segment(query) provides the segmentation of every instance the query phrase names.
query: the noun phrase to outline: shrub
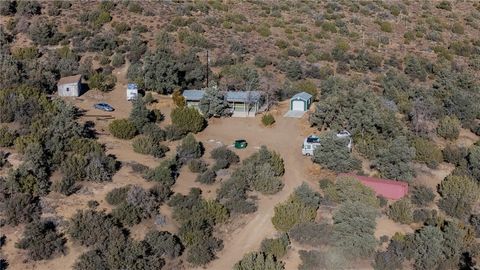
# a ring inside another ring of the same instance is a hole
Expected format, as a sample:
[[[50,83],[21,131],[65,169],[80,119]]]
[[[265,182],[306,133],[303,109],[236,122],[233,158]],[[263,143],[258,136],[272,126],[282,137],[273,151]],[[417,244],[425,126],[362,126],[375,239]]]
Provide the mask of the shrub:
[[[203,116],[199,113],[197,109],[190,107],[179,107],[172,110],[171,115],[172,124],[177,127],[184,131],[196,133],[202,130],[205,126],[205,120]]]
[[[252,252],[247,254],[238,262],[234,265],[233,270],[259,270],[263,269],[276,270],[284,270],[284,263],[275,259],[273,255],[267,255],[262,252]]]
[[[89,210],[77,211],[71,219],[67,231],[72,239],[80,244],[88,247],[91,246],[104,244],[110,237],[119,235],[124,236],[118,225],[111,216],[108,215],[103,212],[99,212],[91,209],[87,209]]]
[[[442,137],[449,140],[454,140],[458,138],[460,131],[461,124],[459,120],[455,117],[445,116],[445,117],[441,119],[438,125],[437,130],[437,134]]]
[[[115,86],[117,80],[115,76],[110,74],[111,75],[107,75],[103,73],[99,72],[95,73],[89,78],[88,85],[90,89],[97,89],[103,92],[107,92],[112,90]]]
[[[443,159],[447,162],[448,162],[457,166],[460,165],[461,162],[465,160],[465,159],[468,154],[468,149],[464,147],[461,147],[450,144],[446,144],[448,145],[443,149]]]
[[[274,124],[275,123],[275,119],[272,114],[268,113],[267,113],[263,115],[261,120],[264,126],[270,126]]]
[[[284,203],[277,205],[274,210],[274,215],[272,218],[272,222],[275,228],[280,231],[286,232],[290,229],[297,224],[315,220],[316,214],[316,209],[305,205],[297,201],[290,200]]]
[[[114,137],[121,139],[127,140],[131,139],[136,135],[137,131],[137,130],[132,122],[127,119],[117,119],[112,121],[109,125],[109,130]]]
[[[411,162],[415,156],[415,149],[409,146],[409,144],[405,137],[398,137],[389,143],[386,148],[381,148],[378,152],[377,156],[374,162],[377,167],[381,173],[382,176],[387,178],[405,181],[409,181],[413,179],[415,172],[411,166]]]
[[[212,169],[207,169],[206,171],[197,176],[196,180],[194,181],[204,184],[211,184],[215,182],[216,178],[216,174],[214,170]]]
[[[165,128],[165,138],[172,141],[174,140],[178,140],[184,137],[188,132],[174,125],[167,125]]]
[[[425,186],[417,186],[413,189],[411,197],[411,201],[418,206],[426,206],[432,202],[434,201],[435,195],[431,189]]]
[[[378,207],[378,200],[375,196],[374,191],[370,188],[365,186],[357,180],[351,177],[339,177],[334,185],[330,185],[324,189],[325,198],[333,202],[338,203],[344,203],[348,201],[361,203],[375,207]]]
[[[33,15],[37,15],[41,14],[41,6],[39,2],[32,0],[28,0],[26,1],[18,1],[16,9],[18,14],[23,15],[28,15],[26,16]]]
[[[457,22],[453,24],[451,31],[456,34],[464,34],[464,27],[461,23]]]
[[[111,205],[118,205],[122,203],[126,202],[126,198],[129,190],[130,190],[130,186],[123,186],[125,187],[115,188],[109,192],[107,194],[105,198],[106,202],[110,204]]]
[[[480,235],[480,215],[476,214],[472,215],[471,215],[469,219],[469,223],[472,225],[474,230],[475,230],[475,235],[476,233],[477,239]]]
[[[132,145],[134,152],[146,155],[150,154],[155,143],[154,142],[152,138],[145,136],[138,136],[132,141]]]
[[[55,45],[64,37],[59,33],[55,24],[51,22],[47,21],[43,19],[38,19],[33,21],[31,25],[29,26],[28,33],[30,37],[35,44],[44,45]]]
[[[193,159],[188,162],[188,167],[191,172],[196,173],[202,173],[206,171],[208,167],[208,166],[203,160],[199,159]]]
[[[265,68],[267,66],[272,64],[272,62],[269,58],[259,55],[255,57],[254,62],[255,66],[259,67],[260,68]]]
[[[454,217],[461,218],[471,213],[473,205],[477,202],[478,198],[479,190],[478,185],[475,181],[468,177],[464,176],[449,176],[440,183],[438,190],[442,198],[440,200],[438,206],[443,210],[449,215]]]
[[[199,158],[202,156],[203,152],[203,147],[201,143],[202,142],[197,142],[193,134],[189,133],[182,141],[180,145],[177,148],[177,156],[178,158],[181,163],[185,163],[190,160],[192,159]]]
[[[327,132],[322,135],[320,139],[322,142],[314,151],[314,155],[312,159],[314,162],[319,164],[328,169],[333,170],[336,172],[349,172],[355,170],[360,169],[361,165],[361,161],[352,156],[347,146],[347,141],[343,138],[339,138],[332,132]]]
[[[230,150],[225,146],[221,146],[223,147],[218,147],[212,150],[211,153],[211,158],[215,159],[216,160],[216,164],[214,165],[214,169],[216,170],[228,168],[231,164],[235,164],[239,162],[240,160],[237,154],[234,152]]]
[[[332,231],[332,226],[326,223],[304,222],[306,223],[300,223],[294,226],[288,233],[291,239],[303,245],[309,245],[314,247],[318,247],[324,245],[329,245]]]
[[[8,147],[13,146],[15,140],[17,136],[14,132],[9,131],[9,129],[5,127],[0,127],[0,147]]]
[[[38,198],[26,193],[15,193],[5,199],[3,207],[3,211],[4,217],[7,223],[15,226],[22,223],[26,223],[31,222],[40,218],[41,213],[41,209]]]
[[[112,57],[112,58],[111,62],[112,66],[117,68],[125,64],[125,57],[120,53],[115,53]]]
[[[265,239],[262,241],[260,250],[266,254],[268,255],[272,255],[276,258],[279,259],[286,255],[288,246],[290,243],[290,241],[287,234],[283,233],[280,237],[273,239]]]
[[[422,209],[415,209],[413,212],[413,221],[419,223],[425,223],[429,220],[433,219],[434,216],[432,212],[436,210]]]
[[[175,179],[177,172],[177,164],[176,160],[172,159],[170,160],[165,160],[160,163],[157,167],[152,170],[150,170],[146,173],[144,177],[149,181],[152,181],[159,182],[169,187],[173,185],[175,183]]]
[[[390,207],[388,214],[389,217],[396,222],[399,222],[403,224],[408,224],[413,222],[412,210],[412,206],[409,200],[405,198],[404,198],[393,203]]]
[[[150,137],[142,135],[142,136],[135,137],[132,143],[133,148],[134,152],[147,155],[151,155],[157,158],[161,158],[165,156],[165,152],[168,151],[168,147],[159,144],[155,142],[155,140]]]
[[[24,249],[28,250],[28,255],[31,259],[36,261],[50,259],[54,254],[61,253],[65,253],[65,246],[66,240],[62,234],[57,233],[56,227],[54,223],[50,221],[35,221],[26,225],[22,238],[16,245],[17,248]]]
[[[309,207],[311,207],[317,209],[320,205],[322,199],[321,195],[317,192],[313,191],[304,181],[302,184],[295,189],[293,195],[292,193],[292,198],[304,204]]]
[[[421,138],[415,138],[413,142],[413,146],[415,149],[415,160],[425,163],[429,168],[436,168],[441,161],[442,163],[443,157],[441,150],[433,143],[425,139]]]
[[[380,27],[380,30],[384,32],[391,33],[393,32],[393,27],[391,23],[386,21],[384,21],[379,23]]]
[[[180,240],[177,236],[166,231],[149,231],[145,236],[144,241],[149,244],[149,246],[153,249],[153,253],[157,256],[167,257],[171,258],[175,258],[181,255],[184,248]]]
[[[333,243],[344,252],[347,256],[355,258],[371,256],[375,251],[377,244],[374,234],[376,222],[375,223],[376,210],[370,206],[362,203],[356,203],[351,201],[347,201],[340,206],[334,213],[333,218],[334,221],[332,237]]]
[[[452,10],[452,6],[451,2],[447,0],[444,0],[440,2],[436,5],[436,8],[441,9],[447,10],[450,11]]]
[[[132,226],[141,222],[142,218],[142,212],[140,208],[130,204],[126,203],[122,203],[114,209],[112,211],[112,216],[124,225],[127,226]]]

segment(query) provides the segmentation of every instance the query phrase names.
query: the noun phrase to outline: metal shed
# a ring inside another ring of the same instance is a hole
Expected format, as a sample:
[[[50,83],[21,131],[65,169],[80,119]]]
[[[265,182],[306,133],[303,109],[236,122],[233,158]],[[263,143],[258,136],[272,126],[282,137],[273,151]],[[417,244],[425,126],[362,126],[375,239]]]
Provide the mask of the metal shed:
[[[312,95],[308,93],[304,92],[302,92],[294,95],[290,100],[290,110],[295,111],[307,111],[310,106],[312,102]]]
[[[77,97],[81,95],[81,81],[82,75],[73,75],[75,76],[62,77],[57,83],[58,94],[59,96],[68,97]]]

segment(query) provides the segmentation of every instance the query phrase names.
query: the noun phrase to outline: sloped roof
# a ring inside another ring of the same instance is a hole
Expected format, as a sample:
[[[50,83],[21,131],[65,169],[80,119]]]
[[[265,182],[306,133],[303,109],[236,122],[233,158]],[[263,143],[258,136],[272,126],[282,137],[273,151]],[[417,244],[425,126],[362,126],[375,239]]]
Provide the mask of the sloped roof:
[[[76,75],[65,77],[60,78],[60,79],[57,83],[57,85],[68,84],[74,83],[78,83],[81,79],[82,75],[78,74],[80,75]]]
[[[195,101],[199,101],[203,96],[205,92],[205,90],[184,90],[182,95],[184,96],[187,101],[190,100]]]
[[[373,189],[377,196],[380,195],[388,199],[397,200],[402,198],[407,195],[408,191],[408,183],[404,182],[377,178],[352,174],[339,174],[339,176],[349,176],[354,178],[360,181],[364,185]]]
[[[260,100],[261,96],[261,92],[259,91],[227,91],[226,94],[226,100],[229,102],[257,102]]]
[[[308,93],[305,92],[301,92],[296,94],[291,98],[294,99],[300,99],[306,101],[307,101],[312,98],[312,95]]]

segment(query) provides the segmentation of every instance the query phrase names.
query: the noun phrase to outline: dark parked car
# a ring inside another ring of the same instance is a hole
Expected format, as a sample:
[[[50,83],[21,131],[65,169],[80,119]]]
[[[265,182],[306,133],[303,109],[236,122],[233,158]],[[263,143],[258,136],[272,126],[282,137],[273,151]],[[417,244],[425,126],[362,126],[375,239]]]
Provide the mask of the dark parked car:
[[[110,112],[114,111],[114,108],[110,105],[106,103],[98,103],[94,105],[95,110],[96,109],[105,111]]]

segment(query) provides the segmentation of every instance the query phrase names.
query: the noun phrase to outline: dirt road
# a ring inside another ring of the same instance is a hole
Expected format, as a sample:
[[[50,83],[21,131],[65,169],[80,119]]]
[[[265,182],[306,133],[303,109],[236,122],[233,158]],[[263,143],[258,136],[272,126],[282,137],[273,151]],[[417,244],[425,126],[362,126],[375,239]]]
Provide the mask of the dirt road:
[[[249,148],[236,152],[243,158],[256,151],[261,145],[265,145],[281,154],[284,160],[286,170],[284,178],[285,187],[278,193],[271,196],[260,196],[257,202],[258,209],[245,225],[230,232],[224,239],[224,249],[217,254],[218,259],[207,266],[208,269],[229,269],[248,252],[258,249],[262,240],[267,237],[273,237],[277,232],[271,222],[275,205],[286,200],[293,190],[303,182],[309,182],[307,175],[307,168],[311,162],[308,158],[302,156],[300,147],[306,134],[311,132],[302,125],[306,120],[286,118],[279,116],[274,127],[270,128],[261,127],[259,118],[251,119],[238,118],[222,119],[215,119],[209,123],[209,127],[197,137],[203,141],[221,139],[227,140],[225,144],[231,143],[234,139],[243,138],[249,142]],[[313,185],[313,179],[310,180]]]

